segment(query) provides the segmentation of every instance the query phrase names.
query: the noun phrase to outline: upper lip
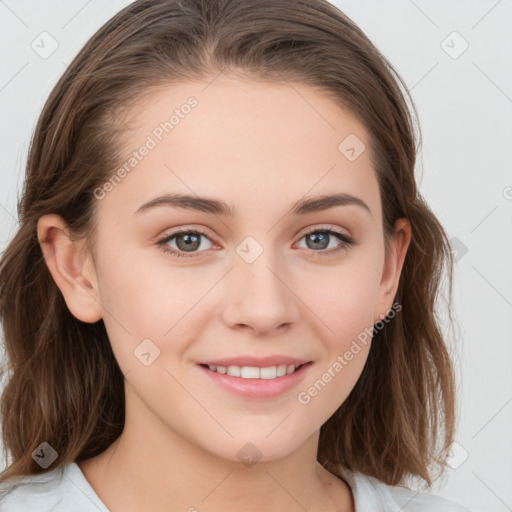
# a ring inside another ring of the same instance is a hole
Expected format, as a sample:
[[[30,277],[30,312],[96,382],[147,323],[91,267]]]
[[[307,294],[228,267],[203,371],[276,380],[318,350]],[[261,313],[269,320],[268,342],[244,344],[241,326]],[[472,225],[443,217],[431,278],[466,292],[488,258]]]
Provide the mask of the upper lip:
[[[292,357],[283,355],[276,355],[272,356],[261,357],[249,356],[243,356],[205,361],[201,361],[197,364],[205,364],[211,366],[234,366],[267,367],[285,365],[293,365],[298,366],[312,361],[309,360]]]

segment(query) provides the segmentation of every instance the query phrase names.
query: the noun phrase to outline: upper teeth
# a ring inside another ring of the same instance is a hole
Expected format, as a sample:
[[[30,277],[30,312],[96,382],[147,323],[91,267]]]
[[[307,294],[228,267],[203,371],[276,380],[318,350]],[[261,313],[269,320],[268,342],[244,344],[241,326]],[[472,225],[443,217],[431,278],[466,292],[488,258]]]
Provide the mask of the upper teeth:
[[[208,365],[209,369],[218,373],[227,374],[231,376],[249,379],[259,378],[260,379],[271,379],[284,376],[293,373],[298,366],[292,364],[287,366],[286,364],[262,368],[245,366],[242,367],[234,365],[227,366],[222,366]]]

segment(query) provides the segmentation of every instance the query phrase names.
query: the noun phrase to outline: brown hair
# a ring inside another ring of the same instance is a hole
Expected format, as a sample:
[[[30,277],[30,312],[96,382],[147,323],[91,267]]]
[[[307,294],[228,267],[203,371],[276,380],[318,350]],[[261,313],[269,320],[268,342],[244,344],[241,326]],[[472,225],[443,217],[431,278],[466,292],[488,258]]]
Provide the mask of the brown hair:
[[[418,191],[414,174],[416,153],[421,143],[421,130],[416,144],[414,125],[403,93],[408,91],[402,79],[361,30],[348,17],[324,0],[137,0],[119,12],[92,36],[54,87],[39,118],[30,147],[22,198],[18,205],[20,228],[3,253],[0,265],[0,311],[4,331],[8,377],[2,396],[1,421],[4,449],[13,456],[1,479],[44,472],[74,461],[88,459],[104,451],[122,433],[124,422],[124,378],[113,354],[103,321],[87,324],[72,316],[46,265],[36,233],[38,219],[49,212],[61,215],[77,238],[93,239],[96,188],[105,182],[119,163],[122,126],[119,114],[156,86],[211,77],[223,72],[255,80],[302,83],[320,89],[361,121],[369,133],[371,158],[380,187],[385,238],[388,242],[397,219],[404,216],[411,222],[412,236],[395,299],[403,309],[374,335],[366,365],[351,394],[321,428],[317,460],[336,476],[340,465],[395,485],[415,475],[431,485],[431,464],[443,469],[455,426],[453,369],[435,310],[444,269],[449,271],[450,306],[452,298],[452,255],[446,233]],[[44,441],[59,453],[56,462],[43,471],[30,454]]]

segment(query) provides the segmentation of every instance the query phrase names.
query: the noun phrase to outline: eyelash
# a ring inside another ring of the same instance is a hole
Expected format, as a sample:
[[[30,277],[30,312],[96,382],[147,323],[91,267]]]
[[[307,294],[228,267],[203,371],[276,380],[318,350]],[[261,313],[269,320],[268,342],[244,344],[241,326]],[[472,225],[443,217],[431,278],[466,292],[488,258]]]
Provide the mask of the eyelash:
[[[323,256],[329,256],[336,254],[340,251],[345,250],[355,244],[354,240],[349,236],[345,234],[329,228],[313,228],[302,235],[301,239],[311,234],[316,233],[328,234],[334,236],[343,243],[337,248],[329,250],[330,251],[322,250],[318,251],[310,250],[313,254],[314,257]],[[169,248],[166,244],[180,234],[191,234],[202,235],[209,239],[209,236],[204,232],[198,229],[180,229],[159,239],[157,244],[164,253],[171,253],[171,256],[177,258],[191,258],[198,257],[196,253],[186,254],[174,249]]]

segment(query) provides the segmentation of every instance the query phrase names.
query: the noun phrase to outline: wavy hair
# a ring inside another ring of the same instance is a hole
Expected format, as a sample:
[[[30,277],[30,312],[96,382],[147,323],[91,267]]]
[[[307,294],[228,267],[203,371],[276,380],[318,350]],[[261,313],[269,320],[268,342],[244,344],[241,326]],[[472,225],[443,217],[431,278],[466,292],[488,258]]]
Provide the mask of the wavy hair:
[[[445,231],[418,191],[415,176],[416,155],[421,144],[421,131],[412,120],[417,111],[402,78],[356,24],[327,0],[137,0],[113,16],[89,39],[53,88],[38,120],[29,149],[22,195],[18,203],[19,229],[2,254],[0,265],[0,311],[7,359],[2,374],[6,381],[1,398],[1,428],[7,467],[0,475],[2,479],[45,472],[73,461],[88,459],[104,451],[122,433],[125,417],[124,378],[113,354],[103,321],[87,324],[72,316],[48,269],[37,236],[37,219],[50,212],[63,216],[75,238],[91,240],[95,231],[95,188],[105,182],[119,164],[123,128],[119,115],[158,85],[211,78],[221,72],[254,80],[302,83],[319,89],[362,122],[369,135],[371,160],[379,183],[386,248],[398,217],[410,219],[412,234],[395,299],[402,307],[401,312],[374,334],[369,355],[359,380],[343,404],[321,427],[317,459],[325,468],[339,476],[339,466],[374,477],[393,486],[413,475],[432,485],[431,473],[434,465],[443,471],[455,428],[455,387],[453,367],[436,309],[444,272],[448,271],[451,307],[453,258]],[[59,453],[55,463],[42,470],[31,455],[41,442],[47,442]]]

